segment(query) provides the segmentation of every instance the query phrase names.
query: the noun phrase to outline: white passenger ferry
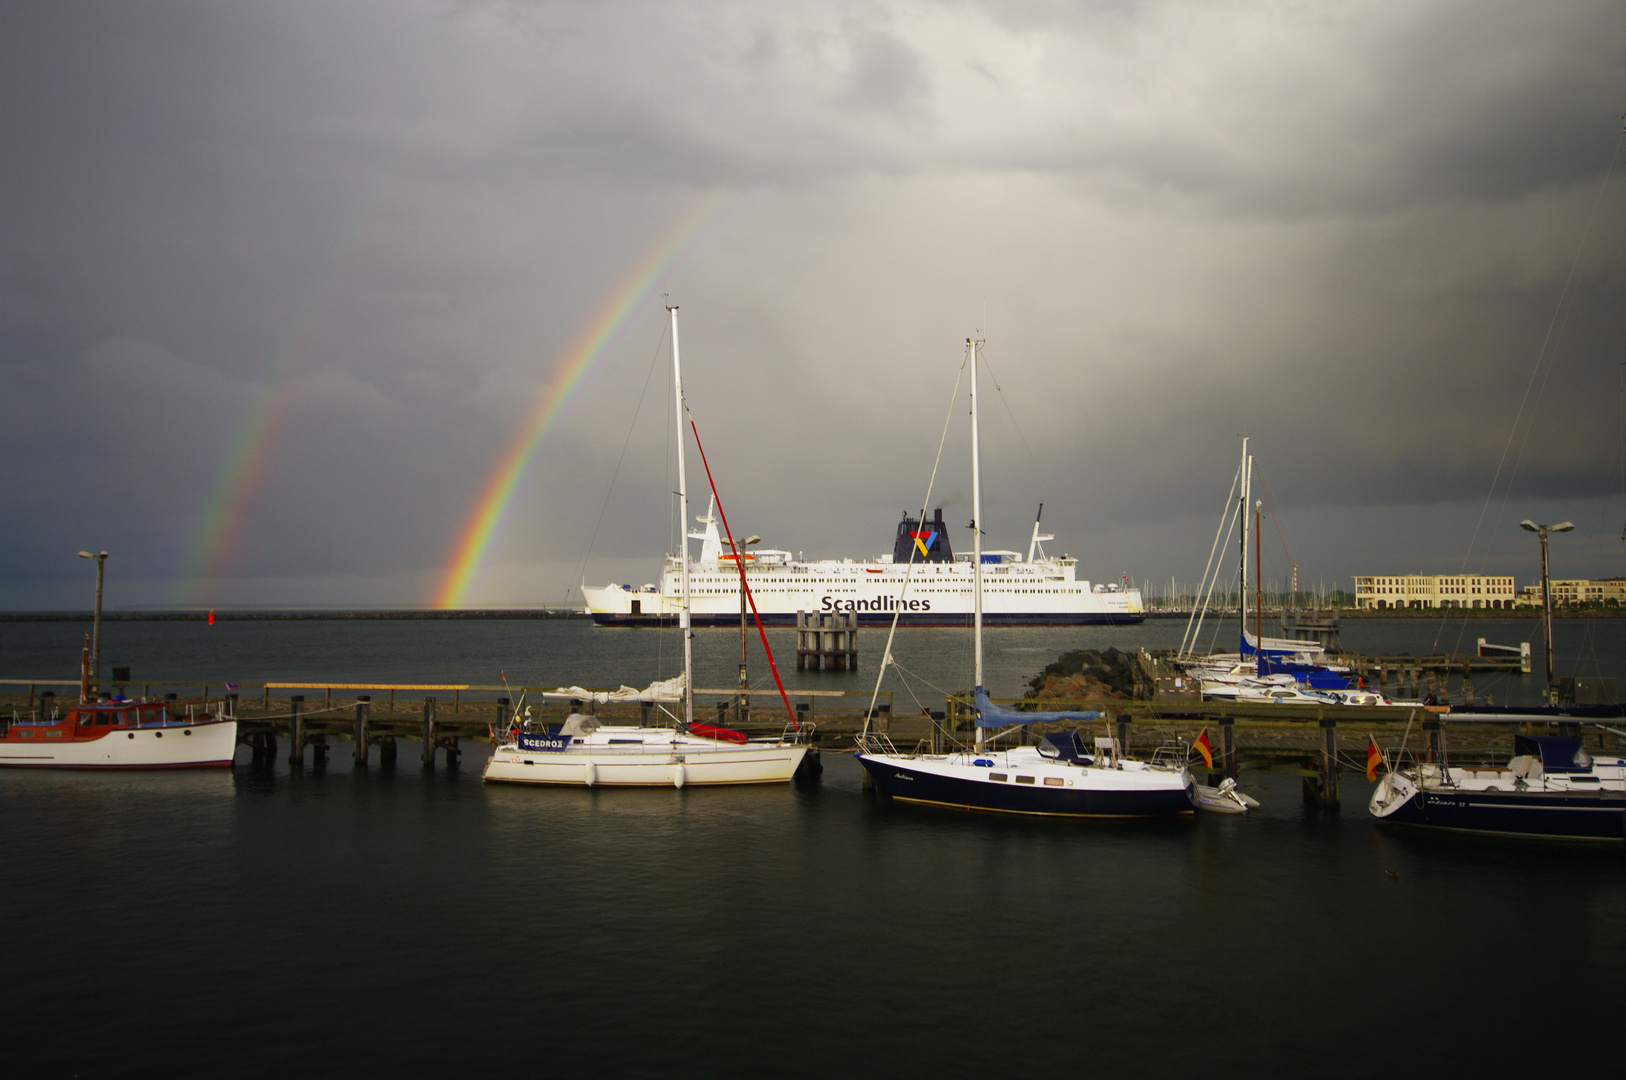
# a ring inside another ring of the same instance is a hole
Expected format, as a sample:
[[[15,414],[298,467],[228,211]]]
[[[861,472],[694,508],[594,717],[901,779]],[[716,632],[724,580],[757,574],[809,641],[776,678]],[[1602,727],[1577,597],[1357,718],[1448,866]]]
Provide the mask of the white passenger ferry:
[[[751,592],[764,624],[793,625],[797,614],[853,613],[860,624],[888,624],[897,613],[900,623],[921,626],[968,625],[972,612],[973,569],[969,557],[954,557],[940,509],[924,524],[907,516],[899,523],[893,552],[870,561],[840,560],[799,561],[788,551],[754,548],[742,555]],[[1045,555],[1041,543],[1054,537],[1040,532],[1037,520],[1027,555],[1011,550],[982,551],[984,622],[990,625],[1030,625],[1136,624],[1145,619],[1140,590],[1117,584],[1096,584],[1075,578],[1076,559]],[[693,625],[739,625],[740,577],[734,558],[721,540],[714,514],[709,509],[690,538],[702,541],[699,561],[690,565]],[[668,556],[659,584],[581,586],[587,609],[597,623],[611,625],[675,625],[681,601],[681,564],[676,556]]]

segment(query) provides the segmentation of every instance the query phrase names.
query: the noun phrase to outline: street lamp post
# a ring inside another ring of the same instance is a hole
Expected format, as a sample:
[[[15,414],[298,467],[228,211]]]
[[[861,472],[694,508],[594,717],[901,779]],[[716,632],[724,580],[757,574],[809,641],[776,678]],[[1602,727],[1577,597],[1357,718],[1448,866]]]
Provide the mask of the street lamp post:
[[[1574,527],[1572,522],[1564,522],[1554,525],[1539,524],[1525,518],[1520,524],[1523,529],[1538,534],[1539,539],[1542,592],[1543,630],[1545,658],[1546,698],[1549,704],[1553,704],[1553,652],[1552,607],[1550,588],[1548,548],[1549,534],[1571,531]]]
[[[77,553],[80,558],[95,559],[97,569],[94,617],[93,624],[91,666],[93,688],[99,691],[99,680],[100,636],[102,609],[104,570],[105,559],[109,556],[107,551],[94,552],[81,551]]]

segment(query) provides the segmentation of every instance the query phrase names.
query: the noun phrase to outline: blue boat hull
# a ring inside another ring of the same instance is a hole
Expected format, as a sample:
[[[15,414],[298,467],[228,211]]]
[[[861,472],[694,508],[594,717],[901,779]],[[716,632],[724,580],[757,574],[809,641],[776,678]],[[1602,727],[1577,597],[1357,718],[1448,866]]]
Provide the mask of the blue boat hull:
[[[1613,793],[1496,792],[1419,792],[1382,821],[1446,829],[1529,836],[1621,840],[1626,839],[1626,795]]]
[[[912,769],[891,761],[878,761],[861,756],[859,760],[881,791],[900,800],[984,811],[1049,816],[1094,817],[1136,817],[1190,815],[1195,811],[1188,789],[1145,792],[1098,791],[1003,784],[941,776],[928,771]]]

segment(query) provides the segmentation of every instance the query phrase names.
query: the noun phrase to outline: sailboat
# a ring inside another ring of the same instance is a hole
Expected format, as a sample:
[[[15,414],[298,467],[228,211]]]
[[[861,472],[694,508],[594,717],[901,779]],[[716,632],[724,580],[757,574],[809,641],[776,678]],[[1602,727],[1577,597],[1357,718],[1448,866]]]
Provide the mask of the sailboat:
[[[1350,690],[1349,668],[1328,662],[1324,647],[1317,641],[1265,637],[1263,631],[1262,555],[1260,539],[1262,503],[1253,502],[1250,510],[1253,459],[1248,453],[1248,440],[1244,438],[1236,485],[1240,492],[1235,518],[1240,524],[1239,578],[1240,582],[1240,626],[1238,652],[1189,658],[1181,663],[1183,672],[1200,679],[1205,698],[1236,698],[1240,688],[1270,701],[1280,684],[1299,685],[1311,694]],[[1250,576],[1248,566],[1250,534],[1254,543],[1254,631],[1247,629]]]
[[[754,739],[729,729],[694,723],[688,534],[681,528],[679,560],[682,566],[682,603],[678,621],[683,642],[683,673],[680,686],[656,684],[643,693],[634,691],[625,696],[656,704],[668,698],[681,702],[681,715],[672,726],[653,727],[604,725],[594,716],[573,711],[561,725],[546,725],[522,718],[518,710],[482,774],[485,781],[585,786],[669,786],[778,783],[791,781],[809,748],[799,733],[784,732],[777,739]],[[678,434],[677,471],[680,522],[689,522],[683,435],[685,404],[682,391],[677,306],[668,307],[671,323],[674,395]]]
[[[1192,814],[1192,778],[1183,764],[1155,764],[1124,758],[1116,739],[1098,736],[1088,748],[1077,730],[1047,734],[1039,746],[996,746],[999,732],[1008,734],[1023,724],[1098,720],[1098,711],[1017,712],[994,705],[984,690],[980,458],[977,410],[977,357],[981,341],[968,338],[972,424],[974,693],[975,737],[973,748],[955,748],[946,753],[900,753],[886,735],[865,730],[858,740],[857,759],[880,790],[900,800],[969,809],[1037,815],[1091,817]]]

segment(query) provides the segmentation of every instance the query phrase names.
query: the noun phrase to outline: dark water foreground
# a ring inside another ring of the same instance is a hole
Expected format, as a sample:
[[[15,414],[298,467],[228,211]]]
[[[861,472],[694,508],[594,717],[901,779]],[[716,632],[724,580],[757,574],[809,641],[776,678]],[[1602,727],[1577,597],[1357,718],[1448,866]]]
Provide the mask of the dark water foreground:
[[[1253,817],[1129,823],[1047,822],[913,808],[862,793],[853,762],[833,756],[817,788],[609,791],[484,788],[476,749],[460,773],[380,770],[156,775],[0,774],[0,918],[7,929],[0,1036],[7,1076],[530,1075],[1074,1075],[1369,1076],[1549,1065],[1618,1065],[1617,1022],[1626,949],[1626,846],[1529,843],[1379,830],[1366,820],[1364,781],[1346,781],[1341,816],[1304,810],[1295,777],[1255,778],[1264,809]]]

